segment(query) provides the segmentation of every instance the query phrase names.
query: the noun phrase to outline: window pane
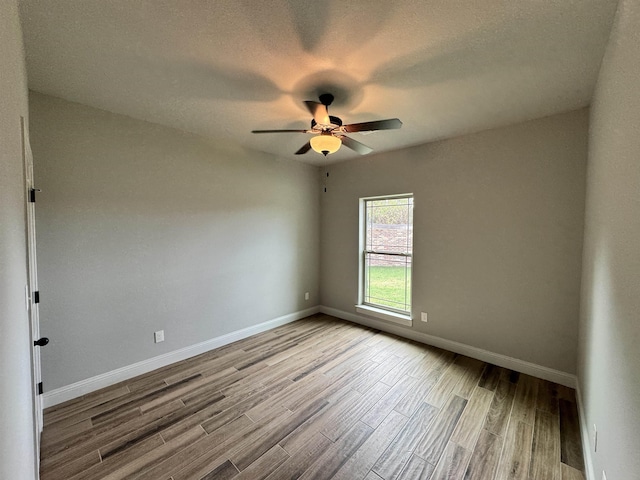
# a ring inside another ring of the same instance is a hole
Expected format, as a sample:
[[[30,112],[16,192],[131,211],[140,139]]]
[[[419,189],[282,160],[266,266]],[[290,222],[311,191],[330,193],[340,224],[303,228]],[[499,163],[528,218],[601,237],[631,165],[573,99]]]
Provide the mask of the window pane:
[[[372,200],[366,202],[366,239],[365,246],[366,250],[403,253],[411,254],[413,241],[413,198],[408,198]]]
[[[365,258],[365,287],[364,302],[366,303],[384,306],[404,312],[410,312],[411,308],[411,257],[366,253]]]

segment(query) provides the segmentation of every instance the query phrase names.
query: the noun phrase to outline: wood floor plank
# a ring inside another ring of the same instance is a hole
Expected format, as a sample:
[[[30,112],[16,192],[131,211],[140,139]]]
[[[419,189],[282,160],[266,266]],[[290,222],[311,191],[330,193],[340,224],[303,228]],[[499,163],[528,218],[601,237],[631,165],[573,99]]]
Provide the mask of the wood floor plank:
[[[400,364],[397,365],[384,376],[380,381],[388,385],[392,386],[396,384],[402,377],[406,376],[407,372],[412,368],[414,362],[420,362],[420,360],[416,358],[407,358],[405,357]]]
[[[434,360],[430,354],[423,349],[423,350],[414,356],[400,356],[401,362],[398,363],[405,366],[404,376],[405,375],[416,378],[422,378],[426,372],[430,371],[430,366]],[[390,378],[386,376],[382,378]]]
[[[300,480],[322,480],[328,478],[332,478],[335,474],[372,434],[374,430],[367,425],[361,422],[357,422],[352,429],[347,432],[342,436],[323,453],[305,472],[300,478]]]
[[[383,347],[370,358],[377,363],[382,363],[393,355],[396,347],[400,344],[400,339],[393,335],[389,335],[385,341]]]
[[[283,379],[283,380],[257,392],[240,401],[233,399],[227,401],[226,396],[223,400],[211,404],[204,408],[199,409],[187,418],[177,424],[172,426],[166,430],[165,436],[170,438],[195,425],[201,424],[208,434],[219,428],[230,420],[242,415],[246,411],[266,401],[291,384],[291,380]],[[192,406],[197,407],[197,403]]]
[[[402,358],[394,355],[392,358],[379,365],[361,378],[353,384],[352,388],[361,393],[365,393],[375,385],[381,383],[380,381],[389,371],[402,362]],[[385,384],[388,390],[390,386]]]
[[[483,372],[479,381],[478,386],[479,386],[492,391],[495,391],[501,376],[501,367],[494,365],[490,364],[486,364]]]
[[[235,479],[238,480],[263,480],[267,477],[290,457],[284,449],[278,445],[274,445],[273,447],[239,474]]]
[[[327,401],[322,399],[318,399],[296,413],[292,413],[286,420],[271,428],[262,435],[249,443],[236,453],[233,452],[229,454],[229,458],[233,463],[241,471],[246,468],[274,445],[279,442],[292,432],[304,422],[318,413],[328,405]]]
[[[425,434],[425,429],[429,427],[435,419],[439,411],[435,406],[423,403],[390,445],[377,460],[372,469],[374,472],[386,480],[392,480],[398,478],[416,447],[422,439]]]
[[[366,475],[365,480],[383,480],[383,479],[373,472],[369,472],[367,476]]]
[[[334,476],[332,480],[360,480],[364,478],[373,466],[375,462],[389,445],[400,431],[408,422],[408,418],[396,412],[391,411],[387,417],[380,423],[372,434],[360,448],[351,456]]]
[[[383,395],[387,393],[390,387],[384,383],[378,382],[371,390],[358,401],[351,405],[324,425],[320,432],[334,442],[349,429],[374,405],[380,400]]]
[[[441,456],[431,477],[431,480],[458,480],[462,478],[464,474],[471,456],[471,452],[453,442],[449,442]]]
[[[221,374],[221,372],[214,373],[210,371],[202,371],[203,377],[210,380],[199,390],[194,389],[192,395],[183,397],[186,404],[199,392],[207,391],[214,392],[216,388],[221,394],[227,397],[240,396],[245,396],[260,386],[265,386],[275,382],[268,382],[265,377],[269,367],[265,362],[260,362],[240,371],[233,367],[231,367],[233,373],[226,376]],[[282,381],[282,375],[277,379]]]
[[[125,449],[120,450],[116,453],[105,459],[100,463],[69,478],[75,480],[90,480],[99,478],[101,479],[122,466],[151,451],[156,448],[161,447],[164,443],[159,434],[157,434],[131,446]]]
[[[586,480],[583,472],[567,465],[562,462],[561,467],[562,480]]]
[[[530,480],[561,480],[560,457],[560,433],[559,420],[558,416],[541,410],[537,410],[535,419],[531,463],[530,472],[529,476]]]
[[[581,478],[582,459],[574,390],[369,328],[317,314],[113,385],[46,410],[41,447],[41,479],[46,480],[116,479],[147,480],[174,480],[228,478],[243,480],[279,480],[301,478],[334,478],[338,480],[395,480],[399,478],[458,478],[496,480],[518,478],[555,480]],[[551,461],[555,456],[569,463]]]
[[[290,410],[294,411],[305,405],[308,400],[315,398],[328,388],[330,380],[322,374],[313,374],[304,378],[297,382],[293,382],[266,401],[261,403],[246,411],[246,415],[255,420],[262,418],[268,411],[276,405],[282,406]]]
[[[457,354],[444,350],[439,350],[441,353],[434,360],[433,364],[431,365],[429,374],[435,373],[438,380],[440,377],[456,359],[458,356]]]
[[[363,397],[359,393],[348,388],[344,388],[344,395],[329,402],[330,407],[310,418],[278,442],[291,456],[302,447],[313,437],[323,429],[326,424],[330,422],[336,417],[342,414],[343,411],[359,401]]]
[[[59,443],[65,443],[69,441],[73,438],[93,428],[93,425],[90,419],[86,419],[68,427],[60,428],[49,428],[43,431],[41,438],[41,451],[44,452],[42,456],[47,456],[47,450],[49,446]]]
[[[223,393],[220,384],[224,382],[215,380],[209,383],[206,383],[193,389],[187,393],[180,396],[181,401],[188,407],[195,404],[199,404],[205,402],[213,397],[218,397],[221,399],[228,396]],[[263,385],[258,383],[245,386],[247,387],[244,393],[245,398],[267,388]],[[225,370],[225,372],[232,370],[228,375],[228,379],[233,378],[238,379],[242,372],[238,372],[234,369]]]
[[[558,398],[564,400],[574,403],[576,402],[575,390],[569,387],[562,385],[557,384],[556,387],[558,394]]]
[[[558,399],[558,385],[545,380],[539,380],[538,393],[536,403],[536,409],[548,412],[557,415],[559,410]]]
[[[188,359],[182,360],[161,368],[155,370],[126,380],[122,383],[126,385],[132,393],[141,390],[147,390],[153,385],[161,381],[170,376],[186,370],[190,372],[185,376],[190,376],[194,373],[192,369],[195,364],[205,364],[222,356],[219,350],[212,350]]]
[[[516,422],[524,422],[533,425],[535,417],[537,395],[538,381],[537,379],[528,375],[521,375],[516,390],[513,406],[513,410],[511,414],[513,418]]]
[[[445,364],[445,358],[443,355],[450,353],[435,347],[427,347],[423,346],[423,353],[421,356],[417,356],[414,361],[409,364],[409,368],[405,371],[405,375],[420,379],[432,372],[438,371],[439,372],[445,370],[440,366]]]
[[[231,396],[236,395],[249,385],[257,383],[265,385],[281,380],[286,377],[295,382],[294,374],[303,367],[296,362],[293,361],[289,362],[285,362],[270,366],[265,362],[258,362],[242,370],[238,370],[241,372],[245,370],[252,372],[240,382],[236,382],[221,390],[224,395]]]
[[[516,372],[508,369],[504,369],[501,373],[500,381],[501,380],[508,381],[508,382],[516,384],[518,383],[520,376],[519,372]]]
[[[431,377],[426,377],[418,380],[411,390],[405,393],[396,403],[394,407],[394,410],[410,418],[424,402],[430,392],[434,387],[435,382]]]
[[[417,358],[423,356],[425,352],[424,344],[411,339],[398,336],[397,339],[398,341],[394,349],[394,354],[400,356]]]
[[[54,468],[49,468],[43,471],[40,476],[40,480],[65,480],[100,463],[101,459],[98,450],[93,450],[93,451],[69,461],[60,463]]]
[[[457,396],[452,396],[448,403],[444,407],[430,426],[426,429],[426,433],[416,447],[415,453],[433,465],[436,465],[450,438],[455,429],[460,418],[468,402],[467,400]]]
[[[336,339],[337,337],[343,329],[341,325],[333,325],[321,332],[316,329],[309,332],[309,333],[313,334],[311,341],[302,342],[298,345],[279,354],[267,360],[266,362],[270,367],[282,362],[286,361],[291,362],[314,354],[315,349],[322,348],[330,342]]]
[[[352,368],[358,362],[368,362],[379,363],[374,360],[370,359],[363,355],[366,351],[366,346],[361,339],[359,342],[339,352],[318,368],[319,371],[329,376],[334,376],[341,373],[346,369]]]
[[[265,418],[258,422],[253,423],[238,431],[228,430],[226,426],[216,430],[203,439],[183,451],[179,458],[180,462],[175,465],[176,469],[166,473],[170,473],[174,480],[186,480],[194,477],[198,478],[210,472],[228,460],[231,452],[240,451],[249,443],[260,437],[271,428],[275,427],[290,417],[291,412],[282,409],[278,414]]]
[[[53,419],[64,410],[71,410],[75,409],[79,406],[82,408],[93,406],[95,400],[101,397],[110,396],[112,392],[116,390],[125,389],[123,392],[114,394],[117,396],[127,393],[127,387],[126,382],[119,382],[117,383],[89,393],[83,395],[66,401],[56,405],[48,407],[43,410],[43,415]]]
[[[516,390],[516,385],[507,381],[501,381],[498,382],[491,405],[488,411],[484,428],[496,435],[501,436],[505,434],[511,413]]]
[[[494,478],[495,473],[502,449],[503,445],[503,437],[496,436],[488,431],[483,429],[480,434],[478,439],[468,466],[464,476],[464,480],[490,480]]]
[[[584,464],[577,407],[575,403],[564,399],[559,399],[560,424],[561,446],[561,461],[569,466],[581,471],[584,471]]]
[[[50,446],[45,457],[44,453],[41,462],[41,467],[45,469],[54,468],[61,463],[65,462],[70,458],[76,458],[103,447],[125,437],[133,432],[144,430],[151,431],[158,423],[163,422],[166,417],[183,409],[184,405],[179,401],[175,401],[128,422],[114,427],[110,424],[104,424],[99,427],[85,432],[69,440]]]
[[[266,479],[270,480],[297,479],[302,475],[331,444],[330,440],[320,433],[316,433],[303,447],[298,450],[269,476]]]
[[[170,386],[166,385],[156,390],[149,392],[138,392],[119,397],[110,401],[82,412],[79,417],[90,418],[94,426],[110,421],[125,413],[129,412],[152,400],[168,395],[175,390],[179,389],[185,385],[200,379],[202,377],[198,374],[190,377]]]
[[[510,423],[506,436],[503,451],[498,466],[495,480],[527,480],[529,472],[530,464],[533,432],[533,428],[530,424],[520,421],[514,421]]]
[[[418,456],[414,454],[408,461],[399,477],[399,480],[416,480],[429,479],[435,470],[435,466],[427,462]]]
[[[122,466],[115,470],[111,473],[103,477],[103,480],[116,480],[124,478],[132,478],[140,475],[149,470],[156,464],[175,454],[207,434],[200,426],[196,426],[182,435],[171,440],[158,447],[153,449],[146,453],[138,456],[130,462],[122,462]]]
[[[454,394],[466,399],[469,399],[480,379],[482,373],[484,369],[485,363],[481,361],[467,357],[461,357],[460,364],[466,368],[461,379],[456,386],[453,391]]]
[[[305,366],[292,380],[297,381],[305,376],[317,371],[324,373],[341,362],[345,362],[358,353],[366,348],[365,342],[367,338],[356,337],[356,338],[339,346],[336,346],[324,352],[322,356]]]
[[[245,416],[241,416],[230,422],[222,428],[217,430],[208,436],[197,441],[157,464],[145,472],[138,475],[137,480],[156,480],[164,476],[170,476],[181,470],[188,465],[192,465],[200,459],[204,454],[211,453],[218,456],[222,455],[227,447],[234,444],[240,439],[245,437],[252,432],[258,430],[260,426],[259,422],[254,423]],[[279,413],[285,414],[283,410]],[[278,419],[275,414],[273,418]]]
[[[486,416],[494,396],[494,393],[481,387],[476,387],[468,402],[466,407],[455,428],[451,437],[451,440],[469,451],[473,451],[479,434],[484,424]]]
[[[465,372],[465,367],[458,362],[452,363],[438,382],[429,392],[424,401],[434,406],[439,408],[443,407],[450,397],[456,386],[462,379]]]
[[[239,472],[237,468],[228,459],[221,464],[217,466],[211,471],[200,478],[200,480],[227,480],[233,478],[237,476]]]
[[[49,426],[66,418],[72,417],[76,417],[82,412],[105,404],[112,400],[120,398],[130,393],[128,386],[124,385],[116,389],[111,389],[100,391],[99,394],[88,397],[81,397],[80,399],[71,401],[56,407],[46,410],[46,415],[44,415],[44,425]],[[90,415],[83,417],[90,418]]]
[[[408,376],[405,376],[389,389],[389,391],[362,416],[361,420],[373,428],[377,428],[390,413],[401,399],[410,393],[414,395],[414,388],[419,380]]]
[[[168,385],[172,385],[192,376],[196,374],[202,374],[202,372],[211,371],[220,372],[232,368],[237,371],[232,365],[241,359],[243,359],[246,354],[243,350],[238,350],[223,356],[213,358],[196,363],[192,365],[186,364],[183,368],[176,372],[171,372],[171,374],[162,376],[162,380]],[[139,381],[138,388],[142,389]]]
[[[209,380],[207,387],[214,387],[219,390],[229,385],[229,384],[242,379],[248,374],[244,371],[240,372],[232,366],[224,368],[219,367],[207,368],[206,364],[195,370]],[[169,384],[174,383],[169,378],[165,379],[165,383]],[[266,364],[262,366],[266,368]]]

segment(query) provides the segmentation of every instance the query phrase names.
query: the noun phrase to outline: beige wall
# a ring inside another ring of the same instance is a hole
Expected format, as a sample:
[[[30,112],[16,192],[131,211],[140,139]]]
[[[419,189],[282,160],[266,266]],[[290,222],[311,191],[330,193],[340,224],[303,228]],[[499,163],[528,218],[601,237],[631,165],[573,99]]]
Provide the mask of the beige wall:
[[[566,372],[575,373],[584,204],[588,119],[587,109],[507,127],[333,165],[328,169],[327,192],[322,194],[321,250],[321,288],[323,305],[352,313],[358,298],[358,201],[360,197],[413,192],[415,201],[414,226],[413,329],[422,332]],[[429,324],[420,323],[420,311],[428,312]]]
[[[25,202],[20,117],[27,117],[27,94],[22,39],[16,2],[12,0],[0,0],[0,479],[35,479],[35,452],[33,408],[33,385],[30,356],[31,352],[29,323],[25,306],[25,287],[27,283],[25,232]]]
[[[602,67],[591,112],[583,283],[583,294],[579,348],[579,382],[590,438],[593,424],[598,427],[598,452],[593,454],[596,479],[600,479],[603,468],[609,479],[626,480],[640,479],[640,188],[640,0],[621,0],[616,21]]]
[[[263,154],[223,142],[216,142],[179,131],[35,93],[30,96],[32,143],[36,173],[42,192],[37,214],[42,331],[52,341],[43,352],[43,377],[50,389],[62,386],[317,305],[319,268],[319,178],[317,168]],[[153,344],[153,331],[165,329],[165,343]],[[310,292],[310,301],[304,301],[304,292]]]

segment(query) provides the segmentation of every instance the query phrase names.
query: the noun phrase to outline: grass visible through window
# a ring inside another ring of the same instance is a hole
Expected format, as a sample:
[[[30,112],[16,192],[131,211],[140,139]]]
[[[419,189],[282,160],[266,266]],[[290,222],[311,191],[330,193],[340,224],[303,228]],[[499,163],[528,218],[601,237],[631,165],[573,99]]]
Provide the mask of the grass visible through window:
[[[368,297],[367,302],[381,305],[385,305],[396,309],[406,311],[410,310],[410,305],[406,304],[410,301],[409,293],[411,288],[411,268],[391,266],[369,266],[369,274]]]

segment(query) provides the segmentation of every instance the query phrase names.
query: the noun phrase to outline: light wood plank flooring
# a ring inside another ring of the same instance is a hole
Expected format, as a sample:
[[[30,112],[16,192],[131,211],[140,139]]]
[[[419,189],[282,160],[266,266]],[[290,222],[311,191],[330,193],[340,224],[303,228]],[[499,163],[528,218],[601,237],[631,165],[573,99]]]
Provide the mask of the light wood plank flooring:
[[[465,357],[319,314],[226,346],[121,383],[46,410],[42,444],[41,480],[120,479],[232,479],[243,480],[318,479],[369,480],[446,479],[501,479],[561,480],[585,478],[574,390]]]

